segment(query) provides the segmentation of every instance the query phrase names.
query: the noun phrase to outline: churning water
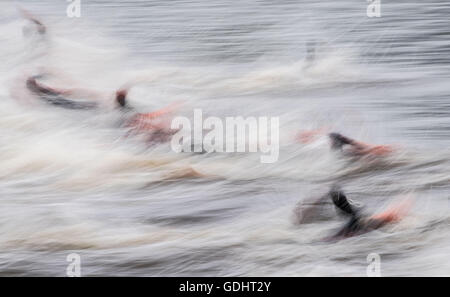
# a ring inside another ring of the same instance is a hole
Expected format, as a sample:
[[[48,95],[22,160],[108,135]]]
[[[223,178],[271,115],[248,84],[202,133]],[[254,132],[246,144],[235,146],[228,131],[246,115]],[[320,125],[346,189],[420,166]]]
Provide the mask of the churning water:
[[[381,275],[450,275],[449,187],[450,175],[450,4],[446,1],[381,1],[381,18],[367,18],[365,0],[323,1],[208,0],[152,1],[81,0],[81,18],[66,17],[66,1],[49,0],[37,1],[26,0],[19,4],[34,14],[49,28],[47,37],[24,34],[31,24],[21,17],[13,1],[1,1],[0,6],[0,275],[65,276],[68,253],[81,255],[81,273],[85,276],[111,275],[186,276],[365,276],[368,253],[381,255]],[[280,118],[280,154],[278,162],[262,165],[257,154],[175,154],[167,143],[153,146],[129,136],[119,124],[121,115],[111,107],[114,91],[134,78],[141,82],[131,90],[129,101],[141,111],[150,111],[183,99],[179,113],[190,117],[194,108],[201,108],[207,116],[272,116]],[[398,196],[415,196],[414,207],[401,223],[332,244],[321,241],[344,222],[334,215],[302,225],[295,224],[294,211],[298,203],[325,194],[332,184],[339,184],[351,198],[364,204],[368,212],[375,212]],[[98,91],[105,107],[99,111],[72,111],[44,105],[23,88],[26,77],[41,72],[52,73],[50,85],[65,88],[88,88]],[[331,152],[325,141],[302,145],[292,140],[296,132],[325,126],[364,142],[395,145],[398,151],[386,158],[353,160]]]

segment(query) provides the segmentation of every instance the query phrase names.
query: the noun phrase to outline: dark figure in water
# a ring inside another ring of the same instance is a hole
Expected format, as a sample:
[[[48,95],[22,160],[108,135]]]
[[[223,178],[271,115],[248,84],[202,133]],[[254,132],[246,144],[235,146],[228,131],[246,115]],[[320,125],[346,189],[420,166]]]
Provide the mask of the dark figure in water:
[[[335,132],[327,134],[329,136],[331,143],[331,148],[335,150],[341,150],[346,145],[354,146],[358,146],[358,143],[352,139],[349,138],[342,135],[338,133],[333,133]]]
[[[333,237],[346,237],[354,235],[364,229],[361,220],[361,216],[360,212],[354,205],[350,204],[347,198],[343,192],[339,190],[335,189],[329,193],[331,199],[334,204],[345,216],[349,217],[348,223],[338,232]]]
[[[333,203],[343,214],[349,218],[349,219],[345,226],[342,228],[334,235],[329,239],[333,240],[345,238],[369,232],[380,228],[390,223],[398,222],[405,214],[409,209],[410,205],[410,201],[404,201],[400,204],[393,205],[381,213],[373,215],[368,217],[363,215],[357,206],[351,204],[344,193],[338,189],[332,189],[329,194]]]
[[[386,145],[374,145],[361,142],[347,137],[335,132],[329,133],[326,132],[326,129],[317,129],[319,130],[306,131],[302,131],[298,136],[298,140],[302,143],[310,143],[315,140],[317,136],[326,134],[330,141],[331,149],[346,152],[352,155],[357,156],[370,155],[379,156],[388,155],[394,151],[393,147]]]
[[[69,90],[60,90],[43,85],[38,82],[37,79],[40,76],[34,76],[27,79],[26,84],[27,89],[32,93],[42,100],[49,104],[68,109],[78,110],[82,110],[93,109],[97,108],[97,104],[93,102],[81,102],[73,100],[67,99],[66,96],[72,92]]]
[[[129,106],[127,98],[128,93],[128,89],[121,89],[116,92],[115,99],[116,105],[121,111],[128,115],[125,125],[130,129],[130,134],[142,134],[147,135],[148,142],[155,143],[165,142],[169,141],[171,136],[178,131],[170,128],[170,124],[167,120],[167,115],[174,111],[178,107],[180,103],[175,103],[156,111],[148,113],[138,113],[133,107]]]

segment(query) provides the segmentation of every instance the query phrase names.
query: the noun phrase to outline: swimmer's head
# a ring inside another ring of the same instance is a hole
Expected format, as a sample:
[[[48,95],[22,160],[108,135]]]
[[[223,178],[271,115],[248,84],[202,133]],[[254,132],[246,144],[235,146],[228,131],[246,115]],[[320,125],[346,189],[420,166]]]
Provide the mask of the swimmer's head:
[[[127,103],[126,98],[127,94],[127,90],[121,89],[123,90],[118,90],[116,93],[116,101],[119,107],[122,108],[126,107]]]
[[[29,77],[26,82],[28,85],[36,85],[37,83],[35,77]]]
[[[34,90],[38,89],[38,85],[35,77],[29,77],[26,82],[26,84],[27,88],[31,91],[36,91]]]
[[[334,186],[330,189],[329,194],[330,196],[333,201],[338,201],[342,196],[346,197],[345,196],[342,191],[338,186]]]

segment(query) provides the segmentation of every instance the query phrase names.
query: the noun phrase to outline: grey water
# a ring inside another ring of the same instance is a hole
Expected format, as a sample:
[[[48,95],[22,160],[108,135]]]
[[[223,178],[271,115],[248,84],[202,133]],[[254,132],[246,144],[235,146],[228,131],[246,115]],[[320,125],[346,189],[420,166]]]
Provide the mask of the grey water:
[[[66,276],[68,254],[80,254],[82,276],[366,276],[368,254],[380,254],[382,276],[450,276],[450,209],[450,4],[445,1],[381,1],[381,16],[368,18],[365,0],[320,1],[212,0],[143,1],[81,0],[81,17],[68,18],[66,1],[4,1],[0,3],[0,276]],[[111,106],[115,90],[130,80],[140,81],[128,94],[131,104],[146,113],[180,100],[184,102],[178,113],[189,117],[197,107],[207,116],[280,117],[280,154],[277,163],[261,164],[258,153],[176,154],[167,143],[150,146],[140,139],[129,138],[119,125],[120,115]],[[401,222],[363,235],[331,243],[322,241],[344,223],[327,202],[322,207],[330,214],[306,224],[295,224],[297,204],[325,195],[332,184],[339,184],[351,199],[363,204],[368,213],[376,213],[403,196],[414,200],[414,206]],[[64,88],[88,88],[98,91],[105,108],[100,111],[71,111],[43,105],[24,89],[25,77],[41,73],[54,73],[48,84]],[[294,141],[298,131],[327,128],[368,143],[393,145],[397,150],[387,157],[350,159],[331,151],[323,138],[307,146]],[[30,23],[19,14],[17,5],[30,12],[48,27],[45,38],[24,35]],[[200,176],[188,175],[195,170]]]

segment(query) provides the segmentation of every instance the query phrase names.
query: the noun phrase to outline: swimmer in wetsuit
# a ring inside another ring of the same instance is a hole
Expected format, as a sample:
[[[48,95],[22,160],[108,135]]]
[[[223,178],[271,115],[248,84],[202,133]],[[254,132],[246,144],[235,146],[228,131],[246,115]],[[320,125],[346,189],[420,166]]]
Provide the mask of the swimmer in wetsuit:
[[[329,133],[328,136],[331,141],[331,148],[334,150],[342,150],[346,145],[350,146],[350,153],[354,155],[385,155],[394,151],[391,147],[384,145],[372,145],[361,142],[359,142],[344,136],[338,133]]]
[[[83,110],[94,109],[98,107],[96,103],[92,102],[80,102],[68,99],[65,97],[73,91],[69,90],[60,90],[46,86],[41,84],[36,80],[41,76],[32,76],[27,79],[26,84],[27,89],[33,94],[42,100],[49,104],[68,109]]]
[[[129,106],[127,99],[128,89],[121,89],[116,92],[115,100],[119,109],[125,113],[132,113],[130,117],[126,121],[125,125],[131,129],[129,133],[136,134],[148,134],[148,142],[165,142],[169,140],[171,136],[178,131],[171,129],[169,124],[164,119],[164,117],[174,111],[178,107],[180,103],[174,103],[166,107],[156,111],[148,113],[142,113],[136,112],[134,108]]]
[[[356,233],[362,229],[361,217],[360,212],[355,206],[349,203],[347,198],[343,192],[336,189],[332,189],[329,194],[334,205],[345,215],[349,217],[349,221],[338,233],[333,236],[336,237],[345,237],[350,236]]]
[[[382,212],[368,217],[363,215],[358,207],[349,202],[345,194],[340,189],[332,189],[329,194],[330,197],[333,203],[345,216],[349,217],[349,221],[334,235],[329,239],[333,240],[351,237],[372,231],[380,228],[390,223],[398,222],[406,213],[409,209],[411,205],[411,201],[404,201],[400,204],[393,205],[384,211]]]
[[[327,134],[328,138],[330,139],[331,145],[331,149],[334,150],[344,151],[356,156],[367,155],[386,155],[391,153],[395,150],[391,146],[383,145],[373,145],[361,142],[355,140],[342,135],[339,133],[333,132]],[[326,129],[321,129],[317,130],[307,131],[302,131],[298,136],[298,140],[302,143],[310,143],[318,136],[326,133]]]

